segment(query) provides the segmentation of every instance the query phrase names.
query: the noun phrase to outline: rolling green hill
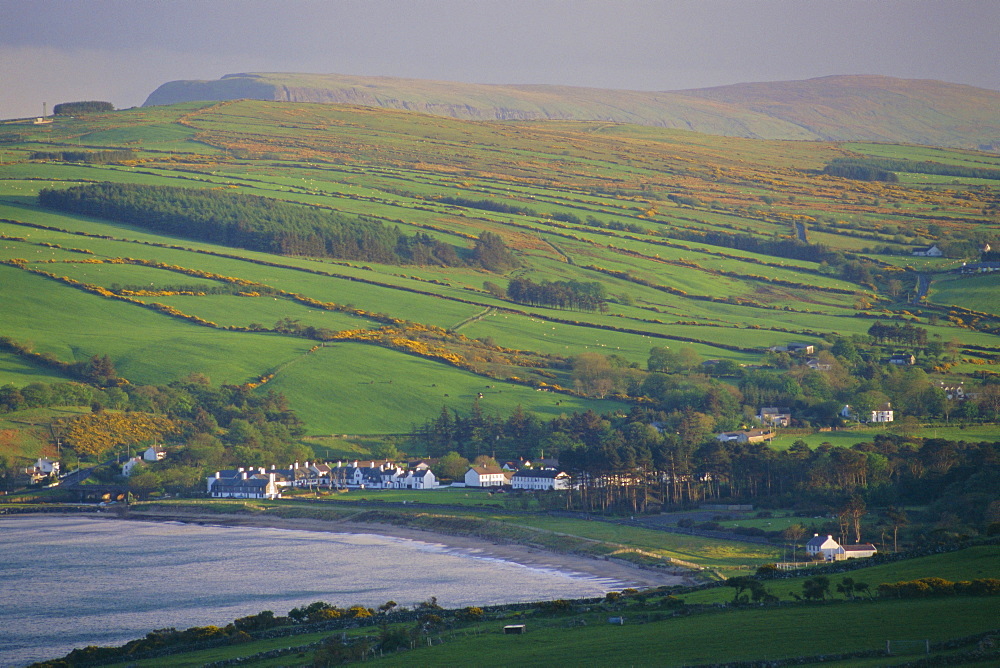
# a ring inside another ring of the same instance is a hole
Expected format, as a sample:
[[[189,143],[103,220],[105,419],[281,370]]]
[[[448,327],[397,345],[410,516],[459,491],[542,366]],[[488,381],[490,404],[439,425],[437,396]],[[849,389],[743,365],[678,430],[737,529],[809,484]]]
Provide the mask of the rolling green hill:
[[[694,361],[717,360],[739,370],[766,363],[766,348],[798,341],[828,345],[838,336],[863,335],[879,317],[918,325],[934,341],[952,342],[953,363],[932,378],[951,381],[987,369],[1000,350],[997,312],[987,276],[965,292],[949,276],[924,304],[911,305],[918,275],[958,267],[978,239],[992,239],[997,232],[996,189],[980,180],[909,174],[898,183],[857,182],[823,175],[819,171],[832,157],[885,154],[886,146],[740,139],[636,125],[572,121],[476,122],[388,109],[243,100],[187,103],[68,118],[44,126],[10,122],[0,125],[0,292],[0,334],[70,364],[108,353],[132,383],[166,383],[197,372],[213,381],[287,393],[313,434],[406,432],[446,407],[465,413],[477,398],[486,412],[506,415],[518,405],[547,418],[582,410],[626,411],[643,376],[651,347],[687,348]],[[484,231],[498,234],[517,259],[518,267],[494,272],[469,264],[382,264],[331,257],[281,256],[158,233],[140,226],[40,207],[37,192],[96,182],[175,186],[261,196],[324,214],[365,217],[407,235],[422,234],[467,256]],[[511,279],[600,285],[605,298],[597,311],[513,301],[504,290]],[[133,158],[105,164],[33,157],[35,153],[133,149]],[[1000,159],[985,152],[927,149],[918,157],[997,167]],[[0,366],[0,384],[31,382],[21,361]],[[912,258],[912,247],[943,244],[950,258]],[[736,380],[723,374],[701,382],[735,395]]]
[[[832,76],[800,81],[750,83],[704,89],[662,92],[615,90],[547,85],[488,85],[383,77],[290,73],[232,73],[214,81],[172,81],[159,86],[147,99],[143,106],[172,104],[189,101],[246,99],[355,105],[408,110],[470,120],[574,120],[603,121],[692,130],[716,135],[778,139],[883,141],[994,149],[1000,122],[1000,92],[931,80],[909,80],[880,76]]]

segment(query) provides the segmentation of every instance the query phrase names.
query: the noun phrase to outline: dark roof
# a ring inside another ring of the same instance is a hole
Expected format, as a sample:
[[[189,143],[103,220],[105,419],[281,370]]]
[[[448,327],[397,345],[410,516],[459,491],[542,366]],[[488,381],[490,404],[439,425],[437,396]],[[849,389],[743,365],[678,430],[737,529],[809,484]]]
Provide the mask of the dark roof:
[[[564,472],[553,469],[538,469],[534,470],[529,469],[517,471],[514,475],[515,478],[555,479]]]
[[[266,490],[270,481],[266,478],[249,478],[245,479],[239,478],[220,478],[213,483],[212,488],[213,492],[221,490],[229,490],[233,491],[240,490]]]

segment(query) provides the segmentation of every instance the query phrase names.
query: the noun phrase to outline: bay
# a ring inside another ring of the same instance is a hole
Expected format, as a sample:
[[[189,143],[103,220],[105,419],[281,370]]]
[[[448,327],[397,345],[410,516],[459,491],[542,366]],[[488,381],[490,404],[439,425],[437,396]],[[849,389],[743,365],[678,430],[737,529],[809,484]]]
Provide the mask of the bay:
[[[321,600],[344,607],[354,604],[376,607],[390,599],[408,607],[434,596],[445,607],[598,596],[623,584],[613,580],[515,564],[432,543],[374,535],[117,520],[70,516],[25,516],[0,518],[0,666],[17,666],[62,656],[77,647],[119,645],[155,629],[227,624],[235,618],[267,610],[284,616],[290,609]]]

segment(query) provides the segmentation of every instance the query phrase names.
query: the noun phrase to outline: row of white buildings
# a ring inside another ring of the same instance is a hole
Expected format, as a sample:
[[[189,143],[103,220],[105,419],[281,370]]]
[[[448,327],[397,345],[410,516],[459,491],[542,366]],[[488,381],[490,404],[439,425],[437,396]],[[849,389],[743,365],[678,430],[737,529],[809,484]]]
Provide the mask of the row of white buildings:
[[[285,469],[244,467],[233,470],[220,470],[207,478],[207,492],[214,498],[244,498],[277,499],[285,488],[335,489],[399,489],[428,490],[442,487],[426,461],[411,462],[404,467],[390,461],[369,461],[338,462],[332,465],[319,462],[297,462]],[[496,467],[471,466],[458,486],[484,488],[498,488],[508,486],[516,490],[553,490],[570,489],[570,476],[566,473],[552,468],[512,470]]]

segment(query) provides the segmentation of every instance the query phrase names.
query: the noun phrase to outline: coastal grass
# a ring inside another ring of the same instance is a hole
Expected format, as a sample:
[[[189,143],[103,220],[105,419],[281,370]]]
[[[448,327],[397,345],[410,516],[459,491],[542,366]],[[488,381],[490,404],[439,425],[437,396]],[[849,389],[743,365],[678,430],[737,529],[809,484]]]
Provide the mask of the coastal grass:
[[[504,636],[499,622],[491,632],[475,637],[455,637],[449,642],[376,660],[375,664],[391,666],[458,665],[474,656],[481,666],[548,666],[554,656],[572,657],[572,665],[589,666],[625,665],[644,666],[676,666],[747,660],[763,661],[800,656],[832,655],[858,651],[884,649],[886,639],[927,639],[939,641],[994,629],[1000,604],[996,597],[957,597],[940,599],[817,604],[735,610],[646,622],[640,612],[623,626],[609,625],[598,617],[587,625],[565,629],[566,619],[541,622],[526,619],[529,631],[523,636]]]

